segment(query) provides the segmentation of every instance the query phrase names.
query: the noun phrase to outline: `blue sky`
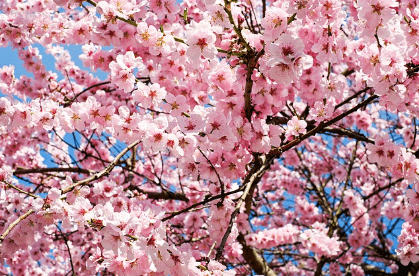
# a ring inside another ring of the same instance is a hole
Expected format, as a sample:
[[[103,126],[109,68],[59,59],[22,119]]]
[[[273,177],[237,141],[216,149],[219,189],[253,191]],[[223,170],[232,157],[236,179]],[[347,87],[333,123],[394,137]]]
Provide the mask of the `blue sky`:
[[[17,50],[10,47],[0,48],[0,68],[6,65],[15,65],[15,77],[20,77],[21,75],[25,75],[33,77],[32,73],[27,72],[23,66],[23,62],[19,59]],[[87,70],[95,75],[101,79],[106,78],[107,74],[99,69],[97,72],[91,72],[88,68],[84,67],[82,61],[78,57],[83,53],[80,45],[64,45],[64,48],[70,52],[74,63],[81,68]],[[44,64],[47,70],[52,71],[56,71],[54,66],[55,60],[52,55],[46,54],[43,46],[39,44],[36,44],[32,46],[38,48]]]
[[[0,68],[6,65],[14,65],[15,67],[15,76],[17,77],[21,75],[25,75],[32,76],[34,75],[28,73],[23,67],[23,63],[18,57],[18,55],[17,50],[13,50],[10,46],[5,48],[0,48]]]

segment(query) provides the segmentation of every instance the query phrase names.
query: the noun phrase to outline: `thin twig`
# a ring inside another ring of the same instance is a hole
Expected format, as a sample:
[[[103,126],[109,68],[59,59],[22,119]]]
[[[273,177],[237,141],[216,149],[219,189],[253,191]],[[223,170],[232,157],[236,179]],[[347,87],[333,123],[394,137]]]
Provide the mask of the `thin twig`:
[[[72,191],[75,187],[86,184],[90,183],[90,182],[101,178],[104,176],[109,174],[113,169],[119,161],[125,154],[139,143],[140,143],[140,140],[137,140],[131,144],[118,154],[115,158],[105,169],[98,173],[90,177],[80,181],[62,190],[62,194],[64,194]]]
[[[21,193],[25,194],[34,198],[41,198],[31,193],[25,191],[19,188],[8,182],[4,181],[3,181],[5,184],[11,188],[15,189],[16,190]]]
[[[395,185],[396,185],[402,181],[403,179],[404,178],[400,178],[395,181],[388,184],[372,192],[368,195],[363,197],[364,202],[365,201],[376,195],[380,192],[390,188]]]
[[[303,141],[312,136],[320,132],[327,127],[339,121],[350,114],[367,105],[380,96],[377,95],[372,95],[372,96],[345,112],[328,121],[323,121],[316,127],[305,134],[300,136],[296,138],[290,142],[280,147],[271,150],[268,156],[279,156],[285,151],[299,144]]]
[[[357,97],[361,94],[369,90],[370,89],[372,89],[372,87],[367,87],[357,92],[353,95],[349,97],[342,102],[338,104],[335,106],[335,110],[336,110],[340,107],[349,102],[353,99]]]
[[[200,205],[205,204],[214,200],[219,199],[232,194],[242,191],[242,186],[241,188],[228,192],[227,192],[223,195],[220,194],[215,196],[210,197],[200,202],[194,204],[190,206],[179,211],[174,212],[170,215],[162,219],[162,222],[166,221],[180,214],[187,212],[192,209]]]
[[[73,102],[81,95],[87,91],[93,88],[103,85],[110,84],[111,82],[109,81],[105,81],[107,82],[103,82],[95,84],[89,87],[88,87],[77,94],[71,99],[68,101],[64,103],[64,107],[66,107],[70,105]],[[71,85],[71,82],[70,83]]]
[[[72,83],[68,74],[68,72],[66,69],[65,72],[69,82],[71,90],[72,90],[73,94],[75,94],[75,93]]]
[[[71,268],[72,274],[72,276],[76,276],[73,264],[72,257],[69,245],[68,244],[68,240],[60,228],[56,225],[56,226],[64,240],[69,254]]]
[[[225,193],[225,189],[224,184],[221,179],[219,174],[218,173],[216,169],[212,163],[207,157],[198,145],[198,149],[210,165],[212,169],[213,169],[217,176],[220,184],[221,190],[221,195],[224,195]],[[224,198],[220,199],[223,200],[220,202],[223,202]]]
[[[207,260],[209,258],[211,254],[217,243],[215,240],[211,247],[206,257],[207,257]]]

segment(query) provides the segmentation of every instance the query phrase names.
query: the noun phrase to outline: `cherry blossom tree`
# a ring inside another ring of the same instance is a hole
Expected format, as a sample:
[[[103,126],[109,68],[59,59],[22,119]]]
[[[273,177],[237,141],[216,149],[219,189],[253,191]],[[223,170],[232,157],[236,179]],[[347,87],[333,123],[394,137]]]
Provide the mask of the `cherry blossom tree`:
[[[0,275],[203,275],[417,275],[419,270],[419,120],[419,3],[414,0],[187,0],[180,2],[173,0],[2,0],[0,4],[0,46],[15,50],[28,74],[17,76],[13,63],[0,69]],[[53,56],[55,69],[46,69],[45,54]],[[78,56],[68,50],[68,44],[80,47],[83,53]],[[98,72],[105,72],[107,78],[99,78]]]

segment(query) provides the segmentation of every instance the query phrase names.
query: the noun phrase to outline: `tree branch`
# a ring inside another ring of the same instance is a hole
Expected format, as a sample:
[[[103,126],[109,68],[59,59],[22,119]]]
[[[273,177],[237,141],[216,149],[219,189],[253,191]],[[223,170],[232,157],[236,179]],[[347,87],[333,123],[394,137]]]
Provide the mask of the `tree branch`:
[[[374,191],[370,194],[364,197],[363,198],[364,202],[365,201],[376,195],[380,192],[390,188],[395,185],[399,183],[404,179],[402,178],[399,179],[393,182],[390,182],[389,184],[382,187]]]
[[[12,223],[10,224],[0,237],[0,249],[2,246],[2,244],[6,237],[15,226],[26,218],[33,213],[35,212],[33,211],[35,210],[31,209],[26,212],[26,213],[22,215],[18,218]]]
[[[246,244],[246,242],[243,234],[241,233],[240,232],[237,239],[242,246],[243,255],[242,253],[242,255],[246,262],[250,265],[251,269],[255,271],[257,274],[269,276],[276,276],[277,274],[269,267],[267,263],[261,255],[253,248]]]
[[[4,183],[9,187],[14,189],[21,193],[26,194],[28,196],[35,198],[39,198],[39,197],[31,193],[25,191],[19,188],[8,182],[3,181],[3,183]]]
[[[223,181],[222,181],[220,176],[216,169],[212,163],[204,153],[199,146],[197,147],[200,152],[204,157],[216,174],[220,184],[221,191],[221,195],[224,195],[225,191],[225,189]],[[221,199],[223,203],[224,197],[221,198]]]
[[[125,154],[139,143],[140,143],[140,140],[137,140],[131,144],[118,154],[115,158],[105,169],[98,173],[93,175],[90,177],[76,183],[62,190],[62,194],[64,194],[72,191],[75,187],[86,184],[90,183],[92,181],[97,180],[110,173],[119,161]]]
[[[359,133],[349,130],[341,128],[331,128],[325,127],[321,133],[329,134],[330,133],[337,134],[341,136],[352,138],[356,140],[361,141],[372,144],[375,144],[375,141],[371,139],[360,133]]]
[[[130,185],[128,188],[130,190],[134,190],[146,195],[150,199],[156,199],[156,200],[160,199],[171,200],[179,200],[187,202],[190,200],[183,194],[170,191],[164,190],[161,192],[155,192],[142,190],[142,189],[134,185]]]
[[[247,199],[252,197],[251,191],[253,191],[252,187],[254,187],[258,183],[265,172],[269,169],[272,159],[265,159],[262,165],[258,166],[254,165],[254,172],[249,174],[245,181],[244,180],[243,186],[245,186],[245,190],[239,199],[233,212],[230,218],[229,224],[220,244],[217,250],[216,257],[217,260],[220,259],[223,252],[224,247],[228,237],[231,232],[233,224],[235,218],[239,212],[242,205]]]
[[[254,110],[251,100],[251,95],[253,83],[252,77],[253,71],[256,65],[257,61],[256,61],[254,56],[251,56],[248,60],[247,65],[246,80],[244,98],[245,101],[244,106],[245,115],[248,121],[251,122],[251,117]]]
[[[13,175],[18,175],[34,173],[38,173],[57,172],[73,172],[86,174],[90,174],[94,173],[94,171],[80,168],[76,167],[71,168],[71,167],[64,168],[60,167],[54,167],[50,168],[36,168],[26,169],[20,168],[16,169],[13,173]]]
[[[67,238],[59,227],[59,226],[56,225],[56,226],[64,240],[66,246],[69,254],[70,264],[71,266],[72,276],[76,276],[73,263],[72,257],[70,249],[68,242],[68,239]]]
[[[174,212],[170,215],[162,219],[162,222],[166,221],[178,215],[186,212],[196,207],[220,198],[242,191],[242,187],[239,187],[241,188],[228,192],[227,191],[224,195],[220,194],[215,196],[210,197],[200,202],[194,204],[190,206],[179,211]]]
[[[288,150],[297,145],[308,138],[320,132],[327,127],[339,121],[350,114],[367,105],[380,96],[376,95],[372,95],[372,96],[347,111],[328,121],[323,121],[316,127],[305,134],[300,136],[296,138],[290,142],[280,147],[271,150],[268,156],[272,156],[279,157],[284,151]]]
[[[349,97],[340,103],[335,106],[335,110],[336,110],[340,107],[346,104],[347,103],[348,103],[353,99],[357,97],[363,93],[369,90],[370,89],[372,89],[372,87],[367,87],[357,92],[353,95]]]
[[[106,81],[101,83],[95,84],[83,90],[77,94],[70,100],[64,103],[64,107],[68,107],[69,106],[81,95],[87,91],[93,88],[103,85],[109,84],[111,83],[110,81]],[[70,83],[71,85],[71,82]]]
[[[376,276],[387,276],[396,275],[392,273],[387,273],[384,271],[372,265],[367,264],[363,263],[365,264],[361,264],[361,267],[367,275]]]

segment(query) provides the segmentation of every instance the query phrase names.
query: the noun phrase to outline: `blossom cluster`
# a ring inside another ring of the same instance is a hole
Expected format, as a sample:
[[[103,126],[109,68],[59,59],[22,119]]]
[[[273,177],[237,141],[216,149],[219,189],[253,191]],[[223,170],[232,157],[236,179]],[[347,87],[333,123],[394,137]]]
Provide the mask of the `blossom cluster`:
[[[419,4],[410,0],[380,0],[348,1],[332,0],[236,1],[202,0],[177,2],[173,0],[53,0],[8,0],[0,2],[0,46],[15,50],[28,75],[21,75],[14,65],[3,65],[0,74],[0,274],[27,275],[231,275],[263,274],[316,275],[407,273],[404,266],[419,262],[419,130],[419,84]],[[78,57],[67,45],[82,49]],[[408,273],[418,274],[414,264]],[[52,70],[46,61],[52,58]],[[402,233],[396,233],[402,221]]]

